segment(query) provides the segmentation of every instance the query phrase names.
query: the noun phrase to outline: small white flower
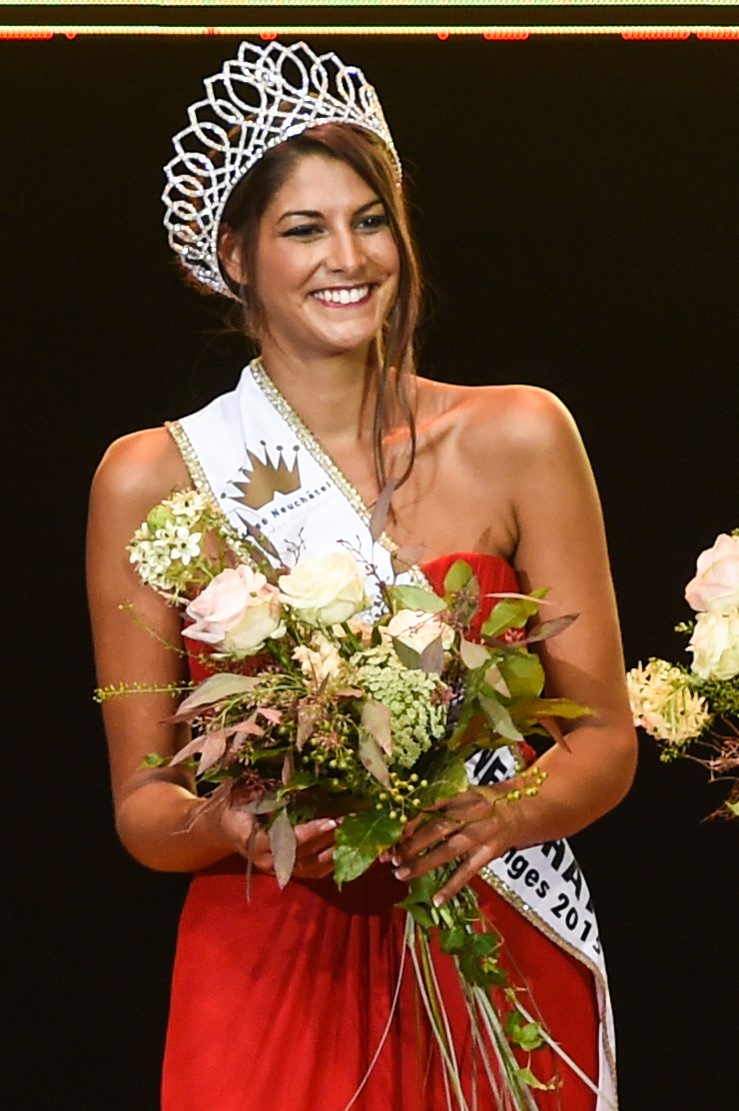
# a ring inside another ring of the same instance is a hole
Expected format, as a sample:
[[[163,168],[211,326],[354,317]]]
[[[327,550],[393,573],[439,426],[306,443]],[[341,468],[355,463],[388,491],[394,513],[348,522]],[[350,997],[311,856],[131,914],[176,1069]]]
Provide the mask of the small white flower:
[[[627,674],[627,687],[634,723],[656,738],[674,744],[684,743],[698,736],[712,720],[705,701],[690,689],[689,679],[685,672],[663,660],[652,658],[645,667],[632,668]]]

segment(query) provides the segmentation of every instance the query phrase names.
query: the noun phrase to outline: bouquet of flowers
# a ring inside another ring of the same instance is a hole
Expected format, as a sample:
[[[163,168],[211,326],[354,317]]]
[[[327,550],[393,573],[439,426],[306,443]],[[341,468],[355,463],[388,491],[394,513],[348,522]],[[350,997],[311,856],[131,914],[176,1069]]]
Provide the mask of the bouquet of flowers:
[[[730,782],[729,797],[717,812],[729,817],[739,817],[739,529],[730,534],[720,534],[711,548],[702,552],[697,561],[696,574],[686,586],[685,598],[697,615],[693,621],[676,625],[676,631],[691,634],[686,650],[693,656],[690,668],[655,658],[628,671],[627,680],[634,721],[661,743],[660,759],[666,761],[685,756],[695,759],[709,769],[712,778],[725,778]]]
[[[465,762],[476,750],[514,744],[533,732],[557,733],[554,717],[578,717],[588,711],[570,700],[543,698],[544,674],[539,658],[527,646],[567,627],[572,616],[542,623],[527,635],[526,626],[538,611],[546,591],[499,596],[475,641],[469,632],[482,598],[472,567],[460,559],[447,571],[443,598],[418,582],[385,582],[346,547],[321,556],[294,553],[289,569],[264,535],[251,529],[245,537],[235,534],[222,514],[195,491],[174,493],[151,511],[130,542],[130,557],[143,581],[184,611],[184,635],[203,679],[187,688],[172,720],[190,723],[192,738],[170,762],[188,762],[211,797],[246,809],[268,828],[277,882],[288,883],[296,856],[295,824],[320,816],[341,816],[336,835],[334,876],[338,886],[357,878],[401,838],[406,824],[468,787]],[[512,1046],[528,1053],[550,1038],[523,1009],[497,956],[501,938],[482,915],[472,886],[437,908],[432,898],[448,872],[441,869],[412,882],[408,889],[406,942],[458,1107],[467,1108],[429,952],[429,934],[437,931],[442,950],[454,958],[479,1046],[492,1046],[513,1107],[533,1107],[530,1088],[545,1086],[514,1055]],[[520,769],[522,786],[510,791],[479,787],[492,806],[512,804],[523,794],[535,794],[544,776],[535,766]],[[486,1049],[481,1055],[494,1089],[499,1085]],[[503,1015],[491,1004],[491,986],[502,991]],[[374,515],[372,536],[376,541],[384,523]],[[121,687],[98,691],[100,699],[121,693]],[[156,766],[170,761],[152,753],[147,762]]]

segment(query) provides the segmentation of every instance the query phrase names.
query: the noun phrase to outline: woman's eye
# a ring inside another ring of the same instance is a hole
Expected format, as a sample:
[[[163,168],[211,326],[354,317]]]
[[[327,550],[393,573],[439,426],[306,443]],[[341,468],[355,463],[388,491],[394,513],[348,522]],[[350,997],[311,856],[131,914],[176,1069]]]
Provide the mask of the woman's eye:
[[[316,224],[306,224],[302,225],[297,225],[289,229],[282,234],[286,237],[307,238],[319,234],[323,230],[321,226]]]
[[[375,230],[389,225],[389,221],[388,217],[384,212],[363,217],[359,222],[359,227],[363,230]]]

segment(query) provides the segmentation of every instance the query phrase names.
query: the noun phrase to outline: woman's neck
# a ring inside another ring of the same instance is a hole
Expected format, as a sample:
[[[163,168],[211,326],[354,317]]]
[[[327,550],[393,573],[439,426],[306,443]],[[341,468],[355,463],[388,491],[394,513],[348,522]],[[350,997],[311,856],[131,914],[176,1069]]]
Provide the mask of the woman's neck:
[[[286,400],[322,444],[345,442],[371,443],[375,401],[375,378],[370,366],[370,351],[365,349],[328,358],[295,357],[287,354],[274,344],[266,340],[262,345],[262,359],[265,370]]]

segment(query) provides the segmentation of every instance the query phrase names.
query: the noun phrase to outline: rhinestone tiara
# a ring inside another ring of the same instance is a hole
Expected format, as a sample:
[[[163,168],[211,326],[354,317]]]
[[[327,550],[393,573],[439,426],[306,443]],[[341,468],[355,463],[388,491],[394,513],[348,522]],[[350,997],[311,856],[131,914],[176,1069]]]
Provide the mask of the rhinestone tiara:
[[[269,149],[324,122],[353,124],[373,133],[381,139],[392,156],[400,182],[402,170],[377,94],[357,67],[345,65],[333,52],[318,56],[303,42],[285,46],[275,41],[264,47],[242,42],[235,59],[226,60],[220,72],[204,80],[206,97],[188,108],[189,125],[173,137],[175,156],[165,167],[166,183],[162,196],[165,207],[164,222],[170,245],[197,281],[213,291],[234,297],[223,279],[218,260],[218,234],[225,206],[234,187]]]

